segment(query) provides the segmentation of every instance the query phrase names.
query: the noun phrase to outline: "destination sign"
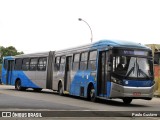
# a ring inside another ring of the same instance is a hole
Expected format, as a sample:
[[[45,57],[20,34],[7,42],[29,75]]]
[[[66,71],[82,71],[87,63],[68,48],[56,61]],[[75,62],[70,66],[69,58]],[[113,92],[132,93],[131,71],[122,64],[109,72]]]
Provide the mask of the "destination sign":
[[[147,56],[151,56],[151,52],[138,50],[126,50],[116,49],[112,52],[115,54],[126,55],[136,55]]]
[[[135,51],[137,50],[131,51],[127,50],[123,50],[123,54],[132,55],[143,55],[147,56],[148,54],[148,52],[144,51]]]

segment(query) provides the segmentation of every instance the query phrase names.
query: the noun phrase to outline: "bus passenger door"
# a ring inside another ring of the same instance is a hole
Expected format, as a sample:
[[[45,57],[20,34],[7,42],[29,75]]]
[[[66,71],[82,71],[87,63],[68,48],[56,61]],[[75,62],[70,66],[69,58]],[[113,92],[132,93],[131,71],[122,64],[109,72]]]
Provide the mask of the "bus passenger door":
[[[13,73],[12,73],[14,66],[14,60],[8,60],[7,74],[6,80],[6,84],[10,84],[8,85],[12,84],[12,79]]]
[[[64,91],[68,91],[69,93],[71,81],[71,68],[72,62],[72,58],[73,57],[69,56],[67,57],[66,58],[66,63],[65,70],[64,83]]]
[[[103,51],[99,53],[99,57],[98,70],[98,76],[97,87],[98,93],[97,91],[98,96],[102,97],[107,96],[107,81],[109,77],[107,76],[109,76],[108,69],[108,60],[109,54],[108,56],[108,51]]]

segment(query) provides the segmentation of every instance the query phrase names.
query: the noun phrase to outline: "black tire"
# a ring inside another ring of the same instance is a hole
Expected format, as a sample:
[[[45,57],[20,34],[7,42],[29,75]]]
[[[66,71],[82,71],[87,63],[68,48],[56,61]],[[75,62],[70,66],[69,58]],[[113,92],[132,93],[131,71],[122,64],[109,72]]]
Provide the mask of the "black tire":
[[[59,83],[58,87],[58,91],[59,95],[63,96],[63,87],[62,83]]]
[[[123,98],[124,105],[125,104],[130,104],[132,102],[132,98]]]
[[[16,81],[15,85],[15,89],[19,91],[25,90],[27,89],[21,86],[21,81],[19,80],[17,81]]]
[[[94,87],[92,87],[94,86],[90,87],[89,92],[89,98],[92,102],[96,102],[97,101],[95,91]]]

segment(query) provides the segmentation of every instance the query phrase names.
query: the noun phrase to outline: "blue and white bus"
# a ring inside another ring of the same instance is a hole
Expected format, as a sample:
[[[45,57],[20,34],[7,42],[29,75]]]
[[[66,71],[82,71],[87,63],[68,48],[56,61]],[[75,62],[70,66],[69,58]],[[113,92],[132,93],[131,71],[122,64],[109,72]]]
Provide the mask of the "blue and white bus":
[[[25,54],[16,56],[12,56],[4,57],[3,61],[2,74],[2,80],[3,84],[14,85],[16,90],[24,90],[28,88],[32,88],[39,91],[43,89],[51,89],[58,92],[60,95],[67,94],[87,98],[92,101],[96,101],[97,98],[106,99],[110,99],[117,98],[122,99],[125,104],[131,103],[132,99],[140,99],[151,100],[153,96],[154,85],[152,53],[151,49],[145,46],[138,43],[134,43],[125,41],[107,40],[102,40],[97,42],[90,44],[74,48],[64,50],[60,51],[53,51],[41,53],[29,54]]]

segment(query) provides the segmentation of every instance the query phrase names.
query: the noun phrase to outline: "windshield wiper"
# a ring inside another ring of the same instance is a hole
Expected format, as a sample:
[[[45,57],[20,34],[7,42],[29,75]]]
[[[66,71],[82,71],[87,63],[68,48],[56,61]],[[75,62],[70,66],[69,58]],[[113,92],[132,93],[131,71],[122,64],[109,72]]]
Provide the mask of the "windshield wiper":
[[[149,79],[151,79],[145,72],[140,69],[138,69],[139,75],[140,77],[140,73],[145,77]]]
[[[134,75],[135,64],[134,62],[134,65],[127,74],[124,78],[126,79],[126,78],[131,74],[132,70]]]
[[[145,77],[151,79],[143,70],[139,68],[139,64],[137,63],[138,68],[137,66],[138,70],[137,68],[137,79],[138,77],[139,75],[140,77],[140,73]]]

